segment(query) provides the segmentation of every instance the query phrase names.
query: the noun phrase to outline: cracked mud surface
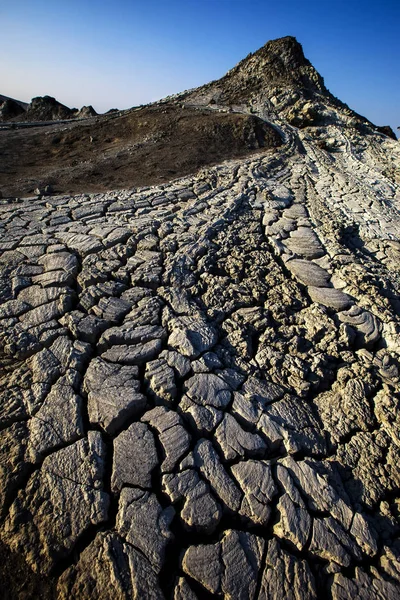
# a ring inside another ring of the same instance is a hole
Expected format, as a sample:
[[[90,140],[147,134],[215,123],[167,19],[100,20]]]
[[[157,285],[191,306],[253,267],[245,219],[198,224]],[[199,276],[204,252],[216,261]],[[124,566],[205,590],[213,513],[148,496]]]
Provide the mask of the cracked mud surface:
[[[364,138],[332,122],[317,134],[274,121],[285,143],[273,154],[228,162],[163,186],[90,195],[60,196],[0,205],[1,298],[0,463],[1,550],[5,596],[11,598],[187,599],[218,598],[231,599],[398,598],[400,590],[399,506],[400,501],[399,344],[400,187],[388,165],[399,161],[399,144],[377,133]],[[333,154],[320,147],[322,137],[337,145]],[[265,107],[257,106],[260,118],[271,118]],[[9,568],[16,556],[15,578]]]

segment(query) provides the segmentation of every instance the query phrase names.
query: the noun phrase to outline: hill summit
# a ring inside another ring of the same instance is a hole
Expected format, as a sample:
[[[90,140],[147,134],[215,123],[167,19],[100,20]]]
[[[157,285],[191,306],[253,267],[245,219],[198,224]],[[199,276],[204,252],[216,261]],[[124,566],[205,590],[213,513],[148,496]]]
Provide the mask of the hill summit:
[[[33,98],[29,104],[0,95],[0,122],[40,122],[55,121],[91,117],[97,114],[92,106],[84,106],[79,110],[75,108],[71,109],[57,101],[55,98],[47,95]]]
[[[274,94],[275,89],[287,89],[321,93],[329,95],[322,78],[311,64],[305,57],[301,44],[293,37],[286,37],[267,42],[262,48],[243,59],[221,79],[202,88],[213,92],[212,100],[221,103],[238,104],[250,102],[261,95],[266,98]]]
[[[252,110],[257,113],[261,111],[272,118],[284,120],[295,127],[303,127],[329,124],[335,122],[344,126],[355,126],[372,125],[368,120],[354,112],[345,104],[333,96],[326,87],[322,77],[305,56],[301,44],[293,37],[289,36],[268,42],[256,52],[250,54],[220,79],[184,94],[186,101],[201,105],[213,105],[230,106],[239,110]],[[390,137],[397,138],[390,130]]]

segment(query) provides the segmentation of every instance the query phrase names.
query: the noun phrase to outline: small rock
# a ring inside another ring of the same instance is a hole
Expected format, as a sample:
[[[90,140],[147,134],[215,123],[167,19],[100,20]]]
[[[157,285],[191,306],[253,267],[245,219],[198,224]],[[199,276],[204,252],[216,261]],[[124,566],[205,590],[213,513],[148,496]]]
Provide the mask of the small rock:
[[[329,287],[330,275],[321,267],[311,261],[297,259],[293,259],[286,262],[286,267],[300,282],[307,286],[322,287]]]
[[[344,310],[350,306],[353,302],[352,298],[343,292],[334,288],[318,287],[308,286],[308,292],[313,302],[321,304],[329,308],[332,308],[338,311]]]

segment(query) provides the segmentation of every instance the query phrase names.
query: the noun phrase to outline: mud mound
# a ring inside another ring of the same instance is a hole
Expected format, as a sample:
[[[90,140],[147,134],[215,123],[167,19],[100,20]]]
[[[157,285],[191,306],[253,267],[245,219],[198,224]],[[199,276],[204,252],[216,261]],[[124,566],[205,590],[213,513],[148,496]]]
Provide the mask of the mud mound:
[[[196,171],[203,166],[215,164],[224,160],[250,154],[256,150],[275,148],[282,143],[280,135],[269,125],[256,116],[236,114],[172,105],[150,107],[132,111],[116,117],[106,115],[83,123],[73,123],[41,128],[0,131],[0,177],[3,196],[22,196],[32,194],[35,188],[50,184],[57,192],[102,191],[112,188],[119,188],[158,184]]]

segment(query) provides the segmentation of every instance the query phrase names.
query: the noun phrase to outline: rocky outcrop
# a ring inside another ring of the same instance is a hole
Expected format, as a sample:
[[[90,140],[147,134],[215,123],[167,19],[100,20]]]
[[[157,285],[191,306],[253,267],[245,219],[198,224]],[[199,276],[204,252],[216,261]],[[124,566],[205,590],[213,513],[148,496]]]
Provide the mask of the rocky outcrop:
[[[20,118],[21,121],[43,121],[60,120],[72,118],[73,112],[70,108],[60,103],[53,97],[47,95],[42,97],[41,96],[33,98],[28,106],[26,111]]]
[[[0,121],[7,121],[19,116],[25,113],[24,109],[19,103],[12,99],[6,99],[2,101],[0,96]]]
[[[378,132],[382,133],[395,140],[397,140],[397,137],[392,128],[388,125],[383,125],[385,126],[378,126],[377,129]]]
[[[74,118],[87,118],[95,116],[98,114],[93,107],[94,106],[88,105],[90,106],[84,106],[80,109],[76,111],[73,112],[75,112],[74,116],[76,117]]]
[[[237,105],[250,100],[259,93],[264,94],[272,88],[303,88],[318,92],[326,93],[327,91],[322,78],[317,72],[312,65],[305,57],[301,46],[294,37],[290,36],[271,41],[254,53],[250,54],[233,68],[220,80],[202,88],[208,93],[212,91],[212,100],[218,104],[224,104]]]
[[[0,95],[0,121],[36,122],[45,121],[53,121],[86,118],[98,115],[92,106],[84,106],[80,109],[71,109],[57,101],[55,98],[47,95],[42,97],[41,96],[33,98],[29,104],[25,103]]]

